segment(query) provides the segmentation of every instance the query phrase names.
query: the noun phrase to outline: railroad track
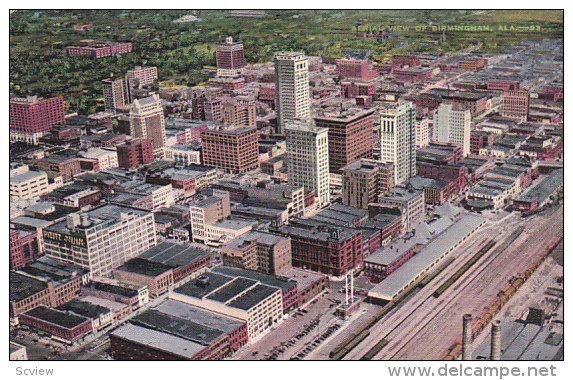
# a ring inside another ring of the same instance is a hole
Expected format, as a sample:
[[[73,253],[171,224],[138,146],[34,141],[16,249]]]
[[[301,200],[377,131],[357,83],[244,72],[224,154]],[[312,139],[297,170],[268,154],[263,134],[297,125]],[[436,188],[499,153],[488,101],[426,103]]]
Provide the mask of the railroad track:
[[[487,286],[484,282],[495,283],[495,288],[502,288],[507,278],[506,273],[479,277],[475,283],[475,276],[458,292],[453,293],[448,303],[439,308],[446,311],[440,320],[434,320],[438,313],[434,313],[423,325],[417,325],[414,332],[407,333],[405,337],[401,334],[399,343],[384,352],[384,358],[391,358],[402,359],[412,357],[412,350],[416,357],[431,357],[436,354],[435,347],[427,347],[433,346],[432,341],[437,339],[432,333],[437,327],[445,331],[455,331],[459,326],[459,322],[455,315],[455,310],[459,310],[470,305],[476,313],[481,313],[479,306],[483,300],[459,298],[461,291],[471,283],[472,287],[470,293],[478,294],[478,289]],[[500,249],[496,256],[497,259],[492,258],[490,265],[495,259],[495,266],[501,268],[514,268],[516,258],[523,262],[528,262],[535,259],[542,247],[538,247],[539,231],[554,230],[558,236],[562,226],[556,218],[552,220],[540,220],[540,226],[533,230],[536,234],[522,234],[513,241],[514,246],[506,251],[510,244],[504,245],[503,250]],[[426,342],[426,346],[422,347],[414,342],[413,338]],[[492,292],[486,297],[495,298]],[[527,249],[530,245],[537,249]],[[443,335],[440,339],[444,339]]]
[[[492,240],[489,240],[482,249],[487,248],[486,252],[479,252],[458,270],[464,272],[459,274],[456,272],[452,281],[452,276],[447,280],[429,297],[423,303],[437,303],[431,309],[431,313],[423,315],[409,322],[407,326],[402,325],[407,322],[407,318],[390,333],[384,338],[390,340],[396,336],[390,336],[400,328],[400,332],[407,331],[407,339],[402,338],[391,346],[386,346],[388,351],[387,355],[392,355],[396,353],[403,347],[407,345],[416,336],[416,332],[427,326],[433,319],[437,315],[457,300],[457,296],[461,293],[500,255],[521,235],[524,229],[521,227],[511,233],[508,238],[495,248],[490,255],[484,256],[497,244],[491,245]],[[470,268],[477,264],[479,267],[466,277],[461,278]],[[451,295],[447,302],[438,298],[447,292]],[[477,259],[472,259],[478,255]],[[457,286],[452,286],[457,282]],[[409,318],[415,311],[408,316]],[[425,321],[422,325],[418,324]],[[412,328],[416,325],[416,329]]]
[[[387,326],[395,326],[388,332],[367,334],[372,337],[368,342],[365,335],[364,339],[357,340],[347,339],[337,346],[331,353],[331,357],[344,358],[350,353],[361,349],[357,346],[366,341],[367,347],[375,342],[374,346],[383,347],[388,344],[380,344],[386,337],[399,328],[401,324],[411,316],[415,311],[432,297],[431,293],[424,296],[424,298],[405,315],[399,313],[402,309],[398,307],[417,287],[413,287],[409,292],[405,294],[398,300],[388,303],[381,312],[362,328],[358,332],[352,335],[356,336],[367,330],[378,327],[376,326],[382,323],[384,329]],[[424,285],[426,285],[435,278],[440,276],[444,269],[456,260],[452,256],[448,261],[444,262],[441,267],[437,268],[434,273],[429,274],[432,278]],[[484,240],[479,240],[476,236],[470,246],[463,249],[470,250],[483,244]],[[371,348],[366,352],[362,351],[365,354],[352,355],[351,359],[368,359],[368,352],[372,355],[376,353],[370,352]],[[489,229],[494,226],[488,226],[482,231],[481,235]],[[458,260],[462,257],[458,255]]]

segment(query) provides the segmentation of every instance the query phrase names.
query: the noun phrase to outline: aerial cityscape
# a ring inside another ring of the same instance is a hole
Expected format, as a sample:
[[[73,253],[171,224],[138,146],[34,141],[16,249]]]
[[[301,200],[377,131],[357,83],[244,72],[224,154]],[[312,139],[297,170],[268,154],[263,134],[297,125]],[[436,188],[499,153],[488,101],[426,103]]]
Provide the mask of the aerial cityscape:
[[[564,45],[563,10],[14,10],[10,12],[9,107],[9,236],[10,360],[55,361],[71,360],[162,361],[185,360],[371,360],[562,361],[564,357],[563,181]]]

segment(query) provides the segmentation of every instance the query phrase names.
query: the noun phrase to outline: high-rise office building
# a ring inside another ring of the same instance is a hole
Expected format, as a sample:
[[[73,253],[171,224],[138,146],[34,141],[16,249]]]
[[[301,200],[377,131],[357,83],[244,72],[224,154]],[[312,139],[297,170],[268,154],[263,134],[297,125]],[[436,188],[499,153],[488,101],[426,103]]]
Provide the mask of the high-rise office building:
[[[470,155],[471,128],[471,112],[469,109],[465,109],[453,104],[442,103],[439,107],[435,115],[433,133],[433,140],[439,142],[450,142],[458,145],[462,147],[463,156]]]
[[[315,124],[319,127],[328,128],[329,146],[329,160],[330,172],[339,173],[341,168],[362,158],[372,158],[373,152],[373,116],[374,110],[363,110],[356,108],[352,108],[347,110],[336,113],[324,114],[314,118]]]
[[[288,176],[289,184],[293,186],[303,186],[306,192],[313,191],[317,200],[319,207],[323,207],[329,204],[330,200],[329,152],[328,147],[328,129],[301,123],[288,123],[285,128],[288,159]]]
[[[367,159],[362,159],[342,168],[343,175],[342,180],[343,185],[342,190],[342,203],[349,206],[364,209],[368,209],[368,204],[377,202],[380,195],[386,193],[394,187],[394,171],[393,164],[389,163],[383,163],[378,161]]]
[[[165,123],[164,113],[160,98],[156,93],[148,97],[134,100],[130,108],[130,121],[131,137],[138,138],[148,139],[152,142],[155,156],[160,158],[163,154],[163,149],[166,140]]]
[[[244,54],[244,48],[242,43],[234,42],[232,37],[227,37],[224,43],[217,46],[216,54],[217,72],[217,77],[233,77],[239,75],[246,64]]]
[[[381,124],[380,128],[381,144],[381,160],[384,162],[391,162],[394,164],[395,176],[395,184],[400,184],[405,182],[410,178],[416,175],[416,138],[415,127],[416,123],[415,112],[415,108],[411,102],[407,102],[399,105],[393,109],[389,109],[381,112]]]
[[[230,128],[224,129],[223,128],[216,130],[208,130],[201,133],[203,161],[204,165],[224,169],[227,173],[240,174],[259,168],[259,154],[258,131],[254,128]]]
[[[310,99],[308,61],[304,53],[300,52],[289,52],[287,53],[277,53],[274,58],[277,101],[276,106],[277,115],[278,133],[284,133],[285,125],[290,122],[298,120],[304,122],[310,120]]]
[[[23,141],[34,144],[38,143],[39,138],[50,132],[53,126],[64,122],[65,111],[63,98],[59,96],[45,99],[34,96],[23,98],[14,98],[10,99],[9,119],[10,133],[10,141]]]
[[[128,108],[131,101],[130,98],[130,93],[127,81],[125,78],[118,78],[112,77],[101,81],[104,98],[105,112],[111,113],[115,113],[119,111],[126,111]]]

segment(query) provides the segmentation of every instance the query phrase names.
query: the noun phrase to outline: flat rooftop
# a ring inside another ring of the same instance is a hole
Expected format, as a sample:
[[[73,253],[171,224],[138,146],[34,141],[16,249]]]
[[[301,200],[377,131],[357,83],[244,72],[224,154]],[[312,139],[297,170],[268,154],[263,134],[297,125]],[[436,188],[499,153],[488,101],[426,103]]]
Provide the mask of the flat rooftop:
[[[192,359],[206,347],[203,345],[163,332],[128,323],[111,332],[110,335],[129,341],[156,349],[160,351],[169,353],[187,359]]]
[[[226,284],[222,287],[208,295],[206,298],[209,299],[224,303],[226,303],[234,298],[238,296],[246,290],[254,286],[258,282],[253,280],[241,277],[237,277],[232,281]]]
[[[552,332],[546,327],[539,326],[534,324],[527,324],[517,321],[502,321],[500,326],[501,330],[501,360],[562,360],[563,356],[563,335],[556,332]],[[490,354],[491,334],[487,334],[487,336],[474,352],[474,359],[481,360],[489,360]]]
[[[210,255],[209,251],[185,244],[168,241],[164,241],[149,249],[139,256],[139,258],[149,261],[163,264],[174,268],[189,265],[200,260],[201,260]]]
[[[219,314],[175,300],[168,299],[151,309],[154,309],[162,313],[193,321],[198,324],[204,326],[224,332],[230,332],[242,326],[246,322],[240,320]]]
[[[36,171],[29,171],[24,173],[10,177],[10,183],[13,184],[18,184],[26,182],[39,177],[46,176],[46,172]]]
[[[227,306],[233,307],[244,310],[248,310],[261,302],[265,299],[280,290],[279,289],[260,284],[258,284],[230,302]]]
[[[261,283],[273,287],[281,288],[284,294],[294,287],[297,283],[287,278],[279,277],[264,273],[240,268],[225,266],[218,266],[213,268],[213,272],[219,273],[228,276],[238,277],[239,276],[259,281]]]
[[[547,199],[554,192],[560,187],[563,186],[564,177],[564,173],[563,169],[558,169],[554,171],[539,183],[529,189],[519,197],[516,199],[519,201],[536,201],[540,203]]]
[[[164,264],[160,262],[155,262],[144,259],[138,257],[130,260],[125,263],[116,269],[119,271],[128,272],[134,273],[145,276],[151,277],[155,277],[160,275],[172,269],[172,267]]]
[[[229,276],[214,272],[210,272],[201,276],[195,281],[189,282],[174,290],[177,293],[200,299],[207,298],[211,300],[223,303],[227,306],[244,310],[248,310],[262,301],[280,289],[262,284],[258,281],[253,279],[237,276]]]
[[[103,282],[96,281],[92,281],[87,287],[87,288],[107,293],[114,294],[124,297],[131,298],[138,296],[138,291],[130,287],[112,284],[110,284]]]
[[[71,329],[89,320],[84,317],[74,314],[49,308],[44,306],[40,306],[22,314],[51,323],[62,327],[67,329]]]
[[[109,313],[110,309],[102,306],[85,301],[73,300],[60,307],[61,310],[68,311],[73,313],[87,318],[96,319],[100,317],[100,315]]]
[[[447,254],[452,247],[458,244],[467,235],[475,230],[486,221],[483,217],[470,214],[462,215],[458,221],[448,228],[425,246],[421,251],[402,266],[370,290],[369,295],[376,298],[388,299],[392,299],[408,285],[417,276],[440,258]]]
[[[219,288],[232,281],[233,277],[228,276],[221,274],[211,272],[206,274],[207,278],[205,283],[201,283],[197,281],[191,281],[175,289],[174,292],[195,298],[201,299],[214,291]]]
[[[46,256],[42,256],[32,263],[19,270],[29,275],[60,283],[64,283],[77,276],[81,276],[86,275],[89,271],[71,264],[61,262]]]
[[[182,338],[199,344],[203,346],[207,346],[219,339],[224,332],[200,324],[190,320],[152,309],[144,312],[132,318],[130,322],[135,325],[158,331]]]
[[[46,283],[42,281],[36,279],[10,270],[9,279],[9,298],[10,302],[17,302],[27,298],[44,290],[48,287]]]
[[[91,224],[88,228],[92,228],[97,225],[101,225],[105,223],[110,223],[115,224],[120,223],[122,214],[135,215],[139,217],[143,217],[151,213],[137,209],[113,204],[106,204],[104,206],[87,211],[88,217]],[[66,220],[47,227],[46,230],[64,233],[68,233],[72,231],[68,228]],[[81,229],[83,227],[79,226],[77,228]]]

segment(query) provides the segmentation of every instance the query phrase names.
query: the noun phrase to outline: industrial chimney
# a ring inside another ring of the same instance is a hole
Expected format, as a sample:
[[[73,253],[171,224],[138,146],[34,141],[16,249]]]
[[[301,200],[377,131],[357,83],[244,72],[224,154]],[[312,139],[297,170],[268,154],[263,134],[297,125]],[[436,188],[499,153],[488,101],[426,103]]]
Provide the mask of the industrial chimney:
[[[463,325],[462,348],[462,360],[472,360],[473,349],[472,348],[472,328],[473,316],[470,314],[463,314]]]
[[[490,360],[501,360],[501,329],[500,324],[501,324],[500,320],[494,320],[491,325],[491,339],[490,356]]]

